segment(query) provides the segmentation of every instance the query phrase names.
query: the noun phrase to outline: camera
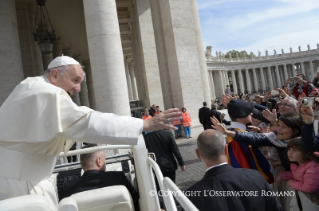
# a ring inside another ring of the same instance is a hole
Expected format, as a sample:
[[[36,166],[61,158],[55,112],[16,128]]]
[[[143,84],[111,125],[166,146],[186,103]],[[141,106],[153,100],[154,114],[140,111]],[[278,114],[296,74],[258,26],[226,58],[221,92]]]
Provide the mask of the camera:
[[[274,96],[279,95],[279,91],[277,90],[272,90],[271,92],[271,96],[272,95]]]
[[[303,99],[302,102],[302,106],[306,107],[310,107],[314,108],[316,106],[315,102],[315,98],[313,97],[307,97]]]

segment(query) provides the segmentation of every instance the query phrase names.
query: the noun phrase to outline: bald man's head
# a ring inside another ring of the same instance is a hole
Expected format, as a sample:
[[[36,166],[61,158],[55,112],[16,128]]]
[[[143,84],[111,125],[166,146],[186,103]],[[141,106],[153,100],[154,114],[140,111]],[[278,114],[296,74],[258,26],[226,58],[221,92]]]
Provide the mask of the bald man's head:
[[[82,167],[84,171],[91,170],[96,170],[105,171],[105,167],[106,161],[105,162],[106,157],[105,156],[105,152],[101,150],[102,151],[98,151],[86,154],[81,154],[80,157],[80,162]],[[98,146],[95,144],[94,144],[90,144],[86,146],[81,149],[89,148]]]
[[[207,130],[206,130],[200,134],[197,140],[197,146],[199,153],[201,157],[207,159],[207,160],[216,161],[220,159],[220,157],[225,157],[225,144],[226,146],[225,138],[221,133],[215,130],[209,129]]]

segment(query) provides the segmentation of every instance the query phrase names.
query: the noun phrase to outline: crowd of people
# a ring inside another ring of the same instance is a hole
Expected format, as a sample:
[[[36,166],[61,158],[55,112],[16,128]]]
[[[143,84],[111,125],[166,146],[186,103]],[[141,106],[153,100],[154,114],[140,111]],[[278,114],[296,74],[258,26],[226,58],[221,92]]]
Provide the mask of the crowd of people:
[[[276,88],[264,93],[231,93],[228,89],[222,98],[218,100],[212,101],[211,109],[206,111],[200,119],[205,131],[211,129],[207,123],[207,118],[211,118],[212,128],[227,136],[228,152],[228,164],[235,168],[243,168],[254,169],[260,172],[266,181],[275,185],[279,186],[282,181],[287,181],[285,186],[307,193],[317,194],[319,191],[319,180],[318,176],[319,170],[319,159],[318,155],[319,147],[318,125],[315,119],[319,119],[319,90],[318,88],[319,70],[317,76],[313,79],[313,83],[307,81],[304,75],[300,74],[292,78],[288,78],[284,86]],[[220,109],[226,108],[230,117],[230,125],[230,129],[226,129],[225,125],[229,124],[229,121],[224,120],[220,112],[216,110],[216,107]],[[275,169],[280,171],[277,177],[273,178]]]
[[[187,190],[192,193],[201,192],[199,195],[193,194],[187,196],[199,210],[283,210],[275,196],[263,196],[263,191],[272,191],[270,184],[279,185],[283,181],[287,181],[286,186],[307,193],[315,193],[319,191],[319,161],[318,157],[319,145],[318,127],[319,103],[319,71],[312,82],[308,82],[303,74],[287,79],[284,87],[279,87],[264,93],[233,93],[228,85],[225,94],[221,99],[213,101],[210,109],[205,101],[199,112],[199,118],[204,130],[197,139],[196,155],[206,166],[205,177]],[[182,171],[186,168],[172,133],[161,129],[175,129],[175,138],[179,137],[182,126],[186,138],[191,138],[192,119],[184,106],[180,112],[175,108],[162,112],[159,106],[152,105],[150,109],[145,109],[143,119],[139,119],[98,112],[83,106],[79,107],[72,102],[71,96],[81,90],[81,83],[84,79],[83,69],[77,61],[69,57],[61,56],[52,61],[43,76],[27,78],[16,87],[0,108],[0,153],[4,162],[0,163],[4,170],[0,174],[0,200],[31,194],[43,195],[47,200],[51,210],[56,210],[58,203],[53,185],[44,179],[51,175],[56,156],[62,151],[68,151],[76,141],[100,144],[136,144],[140,134],[144,131],[147,148],[156,154],[163,174],[175,181],[175,172],[177,168],[176,158]],[[126,185],[132,196],[136,210],[138,210],[138,192],[127,180],[123,173],[105,173],[105,155],[102,151],[79,157],[85,174],[81,178],[67,185],[65,197],[78,192],[118,184]],[[211,197],[212,191],[234,191],[231,196]],[[227,109],[230,119],[226,119],[218,109]],[[273,172],[275,167],[283,169],[275,179]],[[248,191],[250,195],[238,196],[236,191]],[[105,179],[105,175],[117,178],[111,181]],[[28,167],[28,169],[21,168],[17,163]],[[230,129],[226,129],[225,125],[230,125]]]

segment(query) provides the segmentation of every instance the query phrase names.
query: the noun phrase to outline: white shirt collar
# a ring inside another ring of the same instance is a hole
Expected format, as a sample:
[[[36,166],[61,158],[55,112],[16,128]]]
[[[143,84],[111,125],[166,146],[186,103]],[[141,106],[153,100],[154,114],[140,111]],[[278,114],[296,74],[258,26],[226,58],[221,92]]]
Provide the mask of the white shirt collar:
[[[237,128],[241,130],[246,131],[246,125],[243,124],[238,122],[233,122],[232,120],[231,124],[231,128]]]
[[[216,167],[223,165],[228,164],[227,162],[222,162],[224,163],[221,163],[217,165],[212,166],[206,169],[206,172]]]

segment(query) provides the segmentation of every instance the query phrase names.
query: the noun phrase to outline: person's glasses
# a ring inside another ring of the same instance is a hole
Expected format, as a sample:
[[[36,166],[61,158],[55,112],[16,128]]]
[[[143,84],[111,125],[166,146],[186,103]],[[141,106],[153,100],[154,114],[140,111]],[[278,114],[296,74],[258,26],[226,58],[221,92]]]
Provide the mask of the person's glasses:
[[[285,103],[278,103],[278,105],[277,103],[278,107],[284,106],[285,107],[293,107],[293,108],[296,106]]]

